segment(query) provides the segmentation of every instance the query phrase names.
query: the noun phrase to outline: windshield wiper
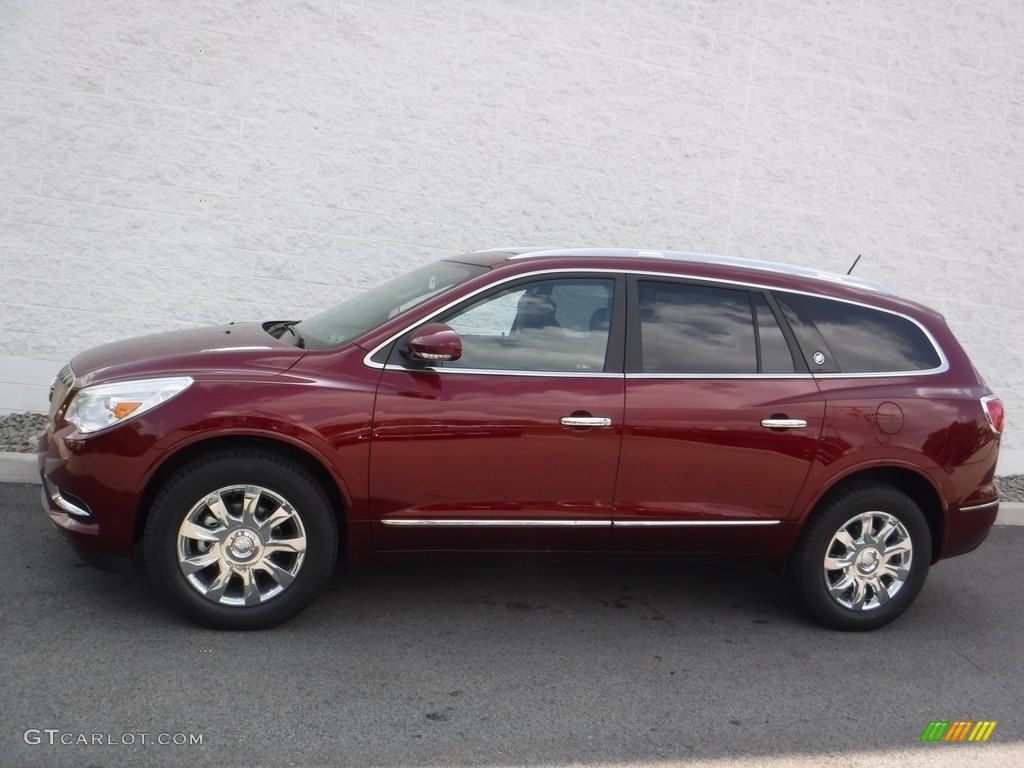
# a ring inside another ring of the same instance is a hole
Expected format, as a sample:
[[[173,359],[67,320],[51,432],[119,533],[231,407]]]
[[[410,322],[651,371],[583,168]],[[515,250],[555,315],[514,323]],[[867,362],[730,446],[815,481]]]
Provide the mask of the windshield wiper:
[[[305,348],[305,342],[301,335],[294,327],[299,321],[284,321],[271,324],[264,329],[267,333],[277,339],[281,339],[285,331],[290,332],[295,338],[294,346],[301,348]]]

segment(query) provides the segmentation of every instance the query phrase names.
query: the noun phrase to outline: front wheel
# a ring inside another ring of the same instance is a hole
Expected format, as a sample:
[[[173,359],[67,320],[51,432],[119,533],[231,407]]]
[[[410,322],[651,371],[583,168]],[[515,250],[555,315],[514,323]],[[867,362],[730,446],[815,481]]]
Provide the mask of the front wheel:
[[[320,592],[333,570],[338,548],[337,526],[330,502],[316,479],[300,466],[272,453],[242,450],[212,454],[187,464],[162,488],[151,510],[143,540],[146,565],[156,586],[174,608],[192,621],[216,629],[262,629],[281,623],[303,610]]]
[[[872,483],[853,486],[826,503],[807,524],[787,567],[787,578],[792,594],[810,615],[824,625],[841,630],[869,630],[888,624],[906,610],[916,597],[925,582],[931,558],[931,538],[929,526],[919,507],[909,496],[890,486]]]

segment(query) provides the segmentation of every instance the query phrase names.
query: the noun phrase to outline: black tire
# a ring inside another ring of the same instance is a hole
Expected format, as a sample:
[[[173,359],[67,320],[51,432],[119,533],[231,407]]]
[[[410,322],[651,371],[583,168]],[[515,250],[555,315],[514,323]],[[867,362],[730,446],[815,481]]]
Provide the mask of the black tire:
[[[322,590],[333,571],[338,552],[338,534],[335,513],[324,489],[307,469],[269,451],[239,449],[208,454],[185,465],[162,487],[151,509],[143,540],[144,557],[150,577],[163,597],[182,615],[200,625],[221,630],[256,630],[278,625],[304,610]],[[206,542],[206,527],[210,532],[217,542]],[[242,517],[245,508],[250,508],[251,516]],[[186,518],[197,525],[185,528]],[[210,566],[198,567],[208,559]]]
[[[807,522],[798,544],[787,565],[786,577],[792,596],[810,616],[825,626],[846,631],[862,631],[878,628],[894,620],[908,608],[924,585],[932,556],[931,531],[920,507],[902,491],[880,483],[860,483],[849,487],[824,501]],[[832,565],[850,562],[842,567],[826,570],[826,556]],[[882,541],[878,540],[891,525],[893,530]],[[865,525],[861,515],[871,514]]]

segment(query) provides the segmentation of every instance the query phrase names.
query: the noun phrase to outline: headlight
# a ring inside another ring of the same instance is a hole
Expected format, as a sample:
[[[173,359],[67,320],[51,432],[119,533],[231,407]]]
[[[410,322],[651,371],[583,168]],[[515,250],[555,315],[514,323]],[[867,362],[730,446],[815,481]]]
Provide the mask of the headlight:
[[[76,394],[65,416],[66,420],[75,425],[80,433],[88,434],[135,417],[178,395],[193,383],[192,377],[175,377],[117,382],[86,387]]]

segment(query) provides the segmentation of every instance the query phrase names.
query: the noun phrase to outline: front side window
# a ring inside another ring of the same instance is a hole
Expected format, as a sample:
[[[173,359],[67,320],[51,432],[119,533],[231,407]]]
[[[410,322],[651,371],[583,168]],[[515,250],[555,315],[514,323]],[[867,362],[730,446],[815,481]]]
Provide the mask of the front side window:
[[[604,370],[609,336],[609,323],[612,307],[614,279],[573,278],[543,280],[516,285],[437,319],[453,328],[461,338],[464,352],[459,360],[445,363],[444,368],[490,370],[570,372],[600,372]]]
[[[758,372],[758,356],[751,300],[747,291],[688,284],[640,280],[638,284],[641,345],[641,370],[646,373],[711,374],[752,374]]]
[[[941,366],[941,359],[934,345],[922,329],[906,317],[860,305],[819,297],[778,292],[776,297],[797,337],[812,372],[868,373],[909,372],[932,370]]]

